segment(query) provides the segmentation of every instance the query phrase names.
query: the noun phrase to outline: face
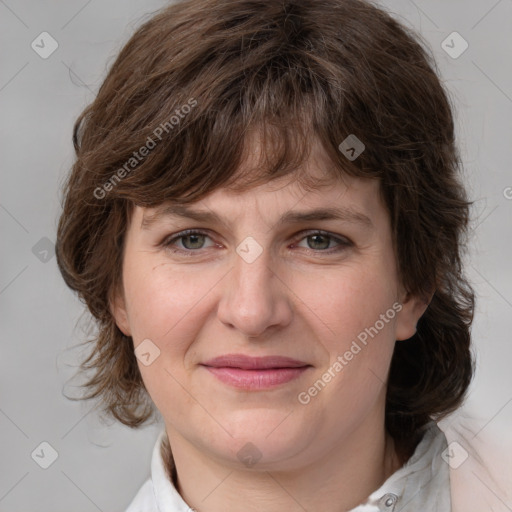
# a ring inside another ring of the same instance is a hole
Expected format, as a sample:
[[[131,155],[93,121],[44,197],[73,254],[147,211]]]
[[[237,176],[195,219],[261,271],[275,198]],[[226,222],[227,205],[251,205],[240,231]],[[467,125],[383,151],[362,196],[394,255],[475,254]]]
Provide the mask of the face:
[[[127,231],[123,267],[123,290],[112,307],[120,330],[133,338],[141,374],[148,392],[163,417],[172,446],[185,445],[226,464],[239,464],[245,449],[254,458],[264,454],[259,463],[262,468],[283,468],[306,464],[353,438],[356,432],[383,428],[386,378],[395,341],[412,336],[425,305],[418,300],[405,295],[399,284],[388,214],[380,198],[378,182],[345,177],[339,181],[306,193],[295,180],[282,178],[239,194],[222,188],[187,208],[204,216],[183,217],[176,211],[136,207]],[[323,176],[324,157],[317,146],[305,168],[312,176]]]

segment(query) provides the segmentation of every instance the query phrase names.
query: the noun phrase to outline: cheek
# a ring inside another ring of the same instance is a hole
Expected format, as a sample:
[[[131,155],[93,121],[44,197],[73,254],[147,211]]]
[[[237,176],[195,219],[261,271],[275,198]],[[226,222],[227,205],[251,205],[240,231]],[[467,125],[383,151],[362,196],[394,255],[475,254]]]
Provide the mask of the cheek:
[[[395,283],[376,269],[373,270],[367,266],[363,267],[342,268],[312,275],[304,279],[294,281],[293,288],[294,292],[303,304],[299,308],[311,312],[307,315],[325,335],[325,339],[330,341],[332,348],[341,348],[366,329],[372,327],[379,320],[378,329],[388,334],[393,329],[395,313],[393,306],[396,299],[395,288]],[[379,319],[388,312],[383,326]],[[393,275],[388,271],[387,276]]]
[[[150,265],[141,259],[134,258],[126,261],[124,277],[124,283],[127,300],[127,309],[134,340],[140,340],[146,338],[154,339],[157,343],[162,342],[171,335],[172,330],[177,331],[190,324],[191,320],[200,308],[201,301],[215,284],[216,280],[211,273],[200,273],[196,270],[192,272],[185,269],[177,269],[168,263],[155,261]]]
[[[159,355],[147,367],[139,359],[137,363],[143,380],[152,399],[159,410],[166,411],[172,397],[172,402],[184,408],[195,405],[193,398],[184,392],[179,383],[186,380],[184,358],[204,321],[205,296],[216,282],[205,274],[186,272],[177,269],[168,263],[153,262],[149,266],[143,259],[132,258],[126,260],[124,280],[128,314],[135,349],[145,340],[151,340],[159,350]]]
[[[344,412],[352,411],[357,416],[356,411],[368,409],[382,392],[395,344],[395,324],[400,305],[396,301],[394,283],[370,272],[355,271],[326,279],[322,290],[317,289],[315,293],[306,298],[304,302],[316,303],[317,313],[320,320],[315,321],[324,335],[317,338],[329,355],[329,360],[322,365],[320,378],[329,388],[321,400],[332,400],[343,405]]]

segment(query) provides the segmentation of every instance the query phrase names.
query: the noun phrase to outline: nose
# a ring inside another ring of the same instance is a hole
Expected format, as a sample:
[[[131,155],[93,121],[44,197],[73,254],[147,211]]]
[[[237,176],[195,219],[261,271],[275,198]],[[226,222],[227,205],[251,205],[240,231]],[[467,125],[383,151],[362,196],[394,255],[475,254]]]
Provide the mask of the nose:
[[[263,336],[268,331],[283,328],[291,322],[293,312],[291,300],[292,293],[285,283],[269,256],[269,251],[264,249],[262,253],[252,262],[247,261],[237,253],[234,258],[234,267],[227,275],[223,281],[222,296],[220,300],[217,313],[219,320],[232,329],[236,329],[246,337],[257,338]]]

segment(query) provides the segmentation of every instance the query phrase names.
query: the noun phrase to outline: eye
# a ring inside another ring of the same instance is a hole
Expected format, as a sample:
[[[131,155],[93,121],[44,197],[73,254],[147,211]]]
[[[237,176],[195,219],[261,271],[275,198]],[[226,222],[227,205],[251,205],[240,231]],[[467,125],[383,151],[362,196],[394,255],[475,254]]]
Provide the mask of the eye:
[[[351,241],[344,237],[338,237],[324,231],[312,231],[305,233],[301,233],[303,237],[299,239],[300,241],[305,240],[307,245],[306,249],[316,253],[321,252],[329,254],[334,252],[338,252],[347,248],[353,245]],[[332,242],[336,242],[337,246],[333,247],[331,245]]]
[[[204,248],[204,239],[209,238],[207,233],[195,230],[187,230],[177,234],[171,238],[165,239],[162,245],[170,249],[174,252],[187,252],[196,251]],[[181,241],[183,247],[177,247],[175,243]]]
[[[302,248],[309,252],[317,254],[321,253],[330,254],[335,252],[339,252],[353,245],[351,241],[344,237],[335,236],[328,232],[315,230],[317,231],[302,232],[296,240],[301,242],[306,240],[307,246]],[[195,252],[199,252],[204,249],[217,245],[213,243],[209,246],[205,246],[205,239],[210,238],[207,232],[192,229],[183,231],[165,239],[160,245],[167,248],[173,252],[191,256]],[[336,243],[334,247],[330,244]]]

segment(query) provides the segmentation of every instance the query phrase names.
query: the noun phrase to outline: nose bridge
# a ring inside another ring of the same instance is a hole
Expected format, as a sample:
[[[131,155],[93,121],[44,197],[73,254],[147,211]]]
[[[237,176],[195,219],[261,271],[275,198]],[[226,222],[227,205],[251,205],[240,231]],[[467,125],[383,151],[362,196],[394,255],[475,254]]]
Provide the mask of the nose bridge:
[[[250,237],[250,240],[245,240],[237,246],[233,276],[236,282],[238,291],[244,296],[256,295],[261,296],[262,293],[267,293],[271,291],[273,273],[270,267],[272,264],[268,248],[264,249],[260,244]]]
[[[242,242],[237,248],[232,279],[233,279],[233,290],[240,313],[248,317],[259,315],[264,315],[267,311],[272,309],[274,299],[273,294],[273,274],[271,270],[271,260],[268,248],[265,249],[251,237]]]
[[[272,260],[270,251],[252,237],[247,237],[237,247],[234,255],[233,270],[229,274],[229,279],[224,290],[219,309],[219,317],[222,322],[236,328],[248,336],[258,336],[272,325],[285,324],[290,318],[291,314],[286,296],[286,292],[272,270]]]

